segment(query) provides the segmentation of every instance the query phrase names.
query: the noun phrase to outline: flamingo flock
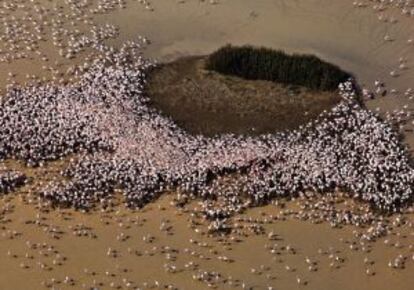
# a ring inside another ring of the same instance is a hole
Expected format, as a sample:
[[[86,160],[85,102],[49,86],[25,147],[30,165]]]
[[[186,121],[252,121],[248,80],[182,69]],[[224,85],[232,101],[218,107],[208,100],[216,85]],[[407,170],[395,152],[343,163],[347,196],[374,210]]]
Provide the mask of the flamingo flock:
[[[22,173],[18,171],[7,170],[6,168],[1,168],[0,171],[0,194],[6,194],[14,190],[19,187],[24,186],[27,180],[26,176]]]
[[[176,191],[183,195],[200,197],[204,200],[223,199],[227,201],[225,211],[215,212],[214,208],[204,210],[214,219],[221,215],[230,215],[247,206],[265,203],[278,197],[295,196],[311,191],[320,193],[345,191],[355,198],[368,202],[378,209],[396,211],[412,199],[413,193],[414,172],[404,146],[400,141],[398,133],[377,115],[363,108],[356,99],[355,89],[351,81],[340,85],[341,102],[330,111],[323,112],[317,119],[289,133],[268,134],[257,137],[226,135],[210,138],[190,135],[165,116],[148,105],[148,98],[144,93],[146,71],[155,64],[140,55],[140,42],[129,42],[118,50],[102,46],[102,57],[96,59],[88,70],[80,76],[78,82],[66,85],[40,84],[9,89],[0,108],[0,154],[3,159],[12,157],[23,160],[30,166],[42,166],[48,161],[79,153],[82,157],[74,158],[69,167],[62,175],[71,178],[68,182],[53,182],[44,187],[40,195],[54,203],[83,208],[89,208],[98,203],[107,204],[118,190],[123,193],[126,204],[130,207],[141,207],[164,192]]]

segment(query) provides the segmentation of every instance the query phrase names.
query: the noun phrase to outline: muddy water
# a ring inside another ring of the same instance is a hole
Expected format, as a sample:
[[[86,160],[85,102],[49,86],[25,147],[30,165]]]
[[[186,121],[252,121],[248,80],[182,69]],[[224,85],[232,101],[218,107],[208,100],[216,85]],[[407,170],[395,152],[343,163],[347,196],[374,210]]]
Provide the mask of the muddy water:
[[[318,223],[315,219],[306,221],[297,219],[295,215],[302,212],[303,200],[282,201],[277,204],[251,209],[233,218],[231,223],[235,230],[230,236],[213,235],[208,232],[207,223],[197,213],[198,201],[192,201],[182,209],[174,205],[174,194],[165,194],[162,198],[140,210],[134,211],[124,208],[119,200],[115,200],[112,208],[104,211],[97,209],[90,212],[77,212],[70,209],[52,209],[48,206],[38,202],[33,194],[38,186],[50,179],[57,177],[66,164],[65,160],[53,162],[44,168],[26,169],[22,164],[9,160],[5,164],[8,168],[24,171],[33,181],[17,193],[0,198],[0,221],[1,225],[0,248],[0,289],[26,289],[29,284],[34,289],[90,289],[94,287],[101,289],[162,289],[166,287],[181,289],[321,289],[410,289],[414,278],[411,274],[414,269],[414,214],[400,215],[386,218],[392,226],[388,235],[372,242],[361,242],[359,236],[367,231],[367,227],[344,226],[340,228],[333,228],[327,223]],[[387,263],[395,261],[400,255],[406,258],[402,268],[390,268]],[[345,206],[342,201],[337,206]],[[347,203],[351,209],[353,203]],[[212,275],[208,282],[207,275]]]
[[[382,13],[388,17],[397,17],[398,23],[383,23],[378,20],[379,13],[375,13],[370,9],[355,9],[350,1],[329,0],[287,1],[279,0],[275,1],[267,0],[253,2],[246,0],[232,0],[222,1],[217,5],[211,5],[206,1],[187,0],[182,4],[176,4],[180,1],[152,1],[154,10],[150,12],[140,8],[138,4],[132,5],[130,9],[115,12],[98,18],[100,22],[116,23],[121,29],[120,39],[131,39],[139,32],[151,39],[152,45],[148,55],[165,60],[188,54],[206,54],[227,43],[264,45],[293,52],[314,53],[355,73],[362,83],[369,85],[377,78],[390,82],[390,86],[404,88],[412,83],[413,75],[412,70],[402,73],[398,79],[392,79],[388,72],[398,64],[399,57],[412,57],[414,52],[414,47],[407,44],[407,40],[414,35],[412,20],[400,17],[400,11],[389,9]],[[389,42],[383,41],[387,34],[395,41]]]
[[[357,245],[358,250],[350,250],[350,244],[357,241],[354,231],[362,229],[348,226],[341,229],[333,229],[327,224],[315,224],[290,218],[265,223],[282,210],[278,206],[268,206],[251,210],[241,216],[254,221],[239,223],[261,225],[265,233],[257,235],[247,230],[246,235],[223,238],[209,237],[204,224],[193,226],[199,221],[188,212],[183,212],[170,205],[173,197],[167,196],[136,213],[120,207],[113,212],[104,213],[98,212],[86,213],[64,210],[47,212],[23,201],[28,199],[27,192],[0,198],[1,215],[0,262],[0,289],[44,289],[49,286],[58,289],[78,289],[96,287],[102,289],[139,287],[143,289],[170,284],[180,289],[207,289],[215,286],[219,289],[273,289],[403,289],[411,289],[414,282],[413,246],[414,242],[413,216],[407,214],[405,225],[395,226],[389,236],[367,245]],[[386,10],[383,14],[398,19],[396,24],[378,22],[378,14],[370,10],[354,8],[351,1],[334,0],[280,1],[223,0],[213,6],[207,1],[190,0],[180,1],[151,1],[150,10],[138,1],[126,1],[125,8],[119,7],[97,13],[92,12],[99,8],[98,1],[89,1],[88,6],[77,9],[68,1],[2,1],[0,29],[1,41],[0,86],[3,90],[10,81],[24,82],[33,75],[44,81],[65,81],[75,76],[66,73],[71,66],[84,63],[94,49],[86,48],[67,58],[58,50],[70,48],[69,40],[83,34],[89,36],[94,25],[114,24],[119,27],[119,34],[105,42],[117,45],[140,34],[148,37],[152,41],[145,54],[163,61],[186,55],[205,54],[226,43],[264,45],[296,52],[314,53],[355,73],[361,83],[370,86],[377,78],[385,81],[390,89],[395,88],[402,92],[412,85],[413,46],[407,45],[407,40],[414,36],[412,20],[400,17],[398,10]],[[371,108],[379,106],[385,110],[399,108],[409,100],[391,95],[368,103]],[[393,269],[387,265],[399,255],[406,257],[405,269]],[[399,77],[391,77],[389,72],[398,68],[400,56],[406,58],[408,69],[399,72]],[[38,181],[57,174],[49,170],[28,173]],[[207,281],[207,271],[211,276],[211,282],[198,281],[198,276]],[[306,256],[310,259],[314,271],[309,271]],[[383,41],[386,34],[393,38],[392,42]],[[24,53],[26,58],[16,60],[18,53]],[[277,235],[271,241],[268,235],[272,232]],[[412,134],[407,134],[407,140],[412,140]],[[275,249],[271,254],[269,246]],[[68,276],[68,283],[62,282]]]
[[[128,290],[127,283],[145,289],[158,283],[160,287],[171,284],[180,289],[209,289],[208,283],[195,280],[193,276],[205,271],[220,273],[220,277],[212,282],[220,289],[241,289],[243,284],[254,289],[267,289],[270,285],[276,289],[369,289],[410,289],[414,278],[411,274],[414,269],[414,261],[408,259],[403,270],[390,269],[387,265],[388,261],[400,255],[414,254],[407,248],[414,243],[414,232],[412,227],[404,226],[396,228],[388,238],[390,243],[385,245],[383,239],[367,246],[369,252],[349,249],[349,245],[354,239],[352,226],[334,230],[328,224],[314,224],[293,219],[273,221],[271,217],[279,213],[280,207],[270,206],[251,210],[241,216],[262,222],[266,234],[257,235],[250,233],[247,237],[235,235],[224,239],[207,236],[205,226],[189,227],[190,214],[178,210],[170,205],[171,196],[167,196],[139,212],[133,212],[122,208],[110,213],[82,213],[64,210],[39,213],[33,205],[27,205],[15,197],[1,200],[1,208],[8,207],[9,211],[2,215],[2,235],[0,245],[1,260],[0,267],[0,288],[5,289],[24,289],[29,285],[39,290],[45,285],[52,284],[58,289],[76,289],[101,284],[101,290],[117,286]],[[62,282],[66,276],[74,280],[74,287]],[[309,271],[306,258],[310,259],[317,271]],[[176,267],[175,273],[166,271],[166,265]],[[272,254],[269,249],[270,245],[278,250]],[[397,242],[401,245],[398,249],[391,245]],[[273,239],[269,239],[269,233],[275,233]],[[373,272],[372,276],[366,274],[367,269]],[[408,216],[409,221],[413,222],[413,216]],[[228,262],[220,257],[228,257]],[[363,262],[366,257],[370,262]]]
[[[96,13],[92,12],[99,6],[97,1],[88,1],[89,5],[84,8],[75,9],[65,1],[55,1],[39,0],[33,4],[29,4],[24,1],[8,1],[17,5],[14,9],[3,9],[2,20],[10,22],[14,16],[19,26],[24,27],[36,36],[41,35],[43,39],[36,42],[32,51],[26,50],[27,43],[21,43],[21,51],[28,55],[29,61],[12,61],[12,65],[0,64],[7,69],[22,73],[36,74],[45,70],[38,66],[42,62],[37,51],[50,59],[45,63],[52,66],[58,61],[58,65],[73,64],[76,57],[68,60],[58,54],[60,48],[67,48],[68,35],[77,34],[90,35],[90,29],[95,25],[113,24],[119,27],[119,35],[108,43],[118,44],[141,35],[148,37],[152,43],[146,54],[163,61],[186,55],[206,54],[227,43],[264,45],[293,52],[313,53],[337,64],[354,73],[362,83],[371,86],[375,79],[385,80],[391,87],[403,90],[412,85],[413,73],[410,69],[400,72],[399,78],[393,78],[389,75],[390,71],[397,68],[399,57],[407,57],[409,69],[414,51],[414,46],[407,44],[407,40],[414,36],[414,30],[411,19],[400,16],[401,12],[393,8],[381,13],[374,12],[369,8],[355,8],[351,1],[329,0],[318,0],[302,1],[264,0],[259,3],[246,0],[225,0],[214,6],[207,1],[190,0],[182,1],[151,1],[151,11],[138,1],[127,0],[122,7],[114,5],[113,9]],[[377,18],[381,15],[390,18],[395,18],[396,22],[380,22]],[[60,28],[64,29],[61,35],[51,34]],[[387,34],[393,41],[383,41]],[[43,12],[39,13],[36,7],[43,7]],[[40,28],[43,33],[37,33],[36,27]],[[8,41],[2,41],[3,47]],[[30,71],[26,70],[30,62]],[[2,31],[6,28],[3,22]],[[30,20],[27,15],[32,16]]]

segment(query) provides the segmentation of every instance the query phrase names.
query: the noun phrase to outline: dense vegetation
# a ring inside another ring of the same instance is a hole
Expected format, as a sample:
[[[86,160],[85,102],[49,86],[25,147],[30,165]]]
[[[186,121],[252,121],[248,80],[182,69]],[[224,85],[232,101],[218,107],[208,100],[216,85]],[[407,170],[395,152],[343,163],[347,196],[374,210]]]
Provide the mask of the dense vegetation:
[[[236,47],[228,45],[209,55],[206,64],[206,69],[215,71],[224,74],[236,76],[251,80],[264,80],[277,82],[292,85],[303,86],[315,90],[332,91],[337,89],[339,83],[345,81],[352,76],[338,67],[323,61],[316,57],[311,55],[301,55],[297,54],[289,55],[282,51],[263,48],[257,48],[250,46]]]

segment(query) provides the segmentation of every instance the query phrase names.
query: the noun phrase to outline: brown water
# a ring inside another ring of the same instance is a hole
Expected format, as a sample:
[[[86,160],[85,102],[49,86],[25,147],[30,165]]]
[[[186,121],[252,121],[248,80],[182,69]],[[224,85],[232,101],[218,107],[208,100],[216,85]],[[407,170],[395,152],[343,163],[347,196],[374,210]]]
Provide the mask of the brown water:
[[[170,205],[171,197],[167,196],[137,213],[120,207],[116,212],[102,213],[83,213],[66,210],[41,212],[32,205],[26,205],[16,197],[1,200],[1,209],[8,208],[7,212],[2,214],[2,234],[0,245],[0,285],[1,289],[25,289],[29,285],[34,289],[42,289],[42,284],[49,282],[59,289],[81,289],[83,283],[89,287],[103,282],[101,289],[110,289],[111,282],[127,290],[125,279],[135,286],[152,285],[158,281],[161,285],[172,284],[181,289],[208,289],[207,283],[194,280],[193,276],[202,271],[216,271],[222,276],[213,283],[220,289],[233,289],[244,284],[260,290],[272,285],[275,289],[373,289],[411,289],[414,277],[410,274],[414,269],[414,261],[408,259],[403,270],[390,269],[387,265],[388,261],[394,259],[400,254],[410,257],[414,251],[407,248],[414,242],[414,232],[412,227],[406,226],[396,227],[389,236],[390,243],[386,245],[383,239],[367,245],[369,252],[349,249],[348,241],[354,241],[353,228],[333,229],[327,224],[314,224],[289,218],[275,221],[271,217],[279,214],[281,209],[274,205],[250,210],[241,216],[251,218],[254,222],[239,222],[247,225],[266,220],[270,221],[261,223],[266,234],[257,235],[248,232],[248,237],[234,235],[223,239],[207,236],[204,225],[189,228],[191,217],[189,213],[183,213]],[[66,276],[74,279],[76,285],[70,286],[62,283]],[[314,262],[316,271],[309,271],[306,257]],[[165,264],[176,267],[176,274],[165,271]],[[276,245],[277,252],[273,255],[267,247]],[[272,240],[267,236],[272,232],[276,234],[276,239]],[[108,249],[116,252],[116,256],[108,255]],[[82,229],[80,237],[75,232],[75,228]],[[401,243],[399,249],[391,245],[397,242]],[[365,274],[368,268],[373,272],[373,276]],[[224,256],[232,261],[227,262],[219,258]],[[151,237],[152,242],[144,241],[144,237]],[[413,215],[407,217],[409,222],[413,222]],[[287,246],[293,248],[295,252],[286,250]],[[366,257],[372,264],[364,263]],[[51,283],[53,278],[60,282]],[[37,244],[36,248],[27,246]],[[286,265],[292,269],[286,271]],[[233,281],[231,285],[225,279]],[[301,285],[296,281],[301,278]],[[319,250],[326,252],[320,255]]]
[[[350,226],[335,230],[325,223],[317,224],[288,217],[284,221],[280,219],[267,223],[259,221],[286,210],[273,205],[250,210],[242,215],[253,219],[252,223],[244,222],[246,236],[235,235],[220,239],[206,235],[205,222],[195,226],[199,219],[170,205],[173,196],[166,196],[137,213],[120,207],[113,212],[103,213],[99,212],[85,213],[70,210],[44,211],[24,201],[29,199],[26,191],[0,200],[2,234],[0,238],[0,289],[43,289],[50,283],[57,289],[80,289],[96,285],[101,289],[121,288],[128,289],[127,282],[147,290],[158,280],[161,287],[170,283],[181,289],[207,289],[215,285],[219,289],[239,289],[253,286],[257,289],[370,289],[411,289],[414,282],[413,246],[414,242],[413,215],[405,214],[406,224],[394,227],[388,237],[364,246],[366,251],[350,249],[349,241],[358,241],[353,232],[364,230]],[[74,77],[71,73],[64,75],[71,66],[87,62],[87,56],[94,53],[92,49],[86,48],[68,59],[59,55],[60,46],[68,47],[67,41],[82,34],[89,35],[93,25],[114,24],[119,27],[119,35],[105,42],[117,45],[140,34],[152,40],[145,54],[165,61],[188,55],[209,53],[225,43],[264,45],[289,51],[313,53],[354,73],[360,82],[369,86],[378,78],[385,81],[388,87],[403,91],[412,85],[413,72],[410,66],[413,60],[414,46],[407,45],[407,40],[414,35],[412,20],[400,17],[398,10],[387,10],[383,14],[396,16],[398,23],[381,23],[370,9],[353,8],[352,1],[336,0],[277,1],[223,0],[214,6],[207,1],[190,0],[180,1],[165,0],[151,1],[151,11],[138,1],[127,0],[124,8],[118,8],[97,14],[90,12],[98,7],[98,1],[90,1],[90,6],[77,10],[66,1],[3,1],[4,7],[0,9],[1,57],[6,57],[0,64],[0,87],[4,89],[10,72],[16,74],[15,81],[24,82],[29,74],[45,80],[66,81]],[[407,98],[390,96],[367,103],[371,108],[380,107],[384,110],[392,110],[408,103]],[[49,167],[43,171],[25,169],[38,183],[58,174]],[[221,276],[210,285],[193,279],[201,271],[218,272]],[[401,254],[406,258],[405,269],[390,269],[387,263]],[[406,58],[408,69],[400,72],[399,78],[390,77],[389,73],[398,67],[400,57]],[[266,234],[256,235],[247,230],[249,223],[262,228]],[[8,32],[6,23],[17,24],[13,29],[24,28],[21,32]],[[309,271],[306,256],[315,262],[317,271]],[[24,51],[28,56],[24,59],[6,61],[8,57],[15,58]],[[62,282],[66,276],[75,279],[74,287]],[[165,271],[165,264],[177,267],[176,274]],[[395,41],[385,43],[384,38],[388,33]],[[286,206],[297,211],[297,205],[292,201]],[[273,231],[278,240],[269,240],[268,234]],[[273,255],[268,246],[278,243]],[[24,15],[25,11],[31,14],[38,24]],[[410,143],[414,140],[411,132],[406,138]],[[117,253],[115,258],[112,251],[107,255],[109,247]],[[223,256],[227,257],[234,262],[224,262]],[[285,250],[288,245],[297,253]],[[17,165],[8,161],[7,166],[12,167]],[[61,37],[55,33],[63,28]],[[364,263],[365,257],[374,264]],[[376,275],[366,275],[368,269]],[[43,40],[30,41],[38,36]]]

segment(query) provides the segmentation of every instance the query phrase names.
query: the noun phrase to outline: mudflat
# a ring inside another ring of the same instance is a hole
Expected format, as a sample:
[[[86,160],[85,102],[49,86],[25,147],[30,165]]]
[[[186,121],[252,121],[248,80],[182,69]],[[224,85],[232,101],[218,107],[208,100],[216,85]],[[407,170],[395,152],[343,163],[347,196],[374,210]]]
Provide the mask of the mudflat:
[[[325,110],[329,110],[341,100],[337,92],[327,92],[313,91],[304,87],[284,85],[267,81],[250,81],[236,77],[223,75],[205,69],[205,63],[206,57],[187,57],[155,68],[150,72],[146,90],[152,106],[156,108],[173,119],[181,126],[193,134],[204,134],[210,136],[227,133],[255,135],[291,130],[305,124],[314,119]]]

